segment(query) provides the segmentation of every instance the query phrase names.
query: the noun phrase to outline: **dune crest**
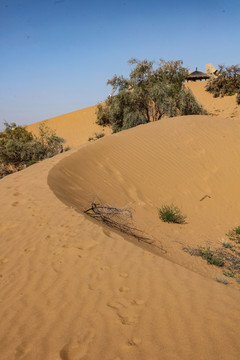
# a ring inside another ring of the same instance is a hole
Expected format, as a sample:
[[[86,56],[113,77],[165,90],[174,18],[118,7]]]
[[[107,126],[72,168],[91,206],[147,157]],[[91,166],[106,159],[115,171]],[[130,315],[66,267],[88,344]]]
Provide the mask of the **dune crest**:
[[[87,142],[89,137],[94,137],[96,133],[103,133],[107,135],[111,133],[111,129],[107,127],[103,128],[103,127],[96,124],[97,119],[96,114],[97,106],[92,106],[86,108],[62,115],[56,117],[32,124],[27,126],[27,130],[32,132],[37,135],[38,131],[38,128],[41,123],[45,123],[49,127],[54,130],[55,130],[57,135],[64,138],[66,141],[66,145],[69,145],[71,147],[76,147]]]

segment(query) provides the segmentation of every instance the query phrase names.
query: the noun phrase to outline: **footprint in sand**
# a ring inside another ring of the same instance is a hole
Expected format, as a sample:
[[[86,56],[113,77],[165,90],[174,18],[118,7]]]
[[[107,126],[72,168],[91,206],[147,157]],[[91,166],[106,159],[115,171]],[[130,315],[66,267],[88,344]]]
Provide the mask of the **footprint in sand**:
[[[89,250],[99,244],[97,242],[93,240],[79,240],[81,241],[68,243],[62,245],[63,248],[75,248],[81,250]]]
[[[25,251],[24,252],[28,254],[29,253],[35,250],[35,248],[27,248],[23,250]]]
[[[108,266],[101,266],[98,270],[90,275],[90,277],[88,287],[91,290],[99,290],[101,287],[101,283],[104,277],[104,273],[105,271],[109,271],[111,268]]]
[[[129,275],[126,273],[120,273],[119,276],[123,278],[128,278]]]
[[[88,288],[91,290],[99,290],[101,287],[101,281],[103,276],[102,273],[103,272],[97,271],[95,272],[94,273],[90,275],[90,279],[89,281]]]
[[[128,287],[123,286],[119,288],[119,291],[123,293],[126,292],[130,291],[130,288]]]
[[[132,302],[133,305],[142,305],[146,302],[144,300],[140,299],[134,299]]]
[[[131,346],[136,346],[141,344],[142,342],[140,338],[134,337],[128,341],[128,344]]]
[[[80,360],[86,357],[90,343],[93,341],[95,334],[93,330],[89,329],[77,335],[73,336],[70,340],[63,348],[60,352],[60,356],[62,360]]]
[[[16,201],[11,204],[13,207],[16,207],[19,203],[20,202]]]
[[[8,262],[9,260],[6,258],[1,258],[0,260],[0,264],[4,264]]]
[[[28,343],[24,341],[25,342],[23,342],[16,348],[15,359],[18,360],[24,359],[31,349],[31,345]]]
[[[16,192],[12,194],[14,195],[12,196],[18,196],[22,194],[18,192]]]
[[[122,298],[115,298],[113,299],[107,303],[107,305],[115,310],[118,317],[123,325],[127,325],[136,326],[138,322],[139,318],[139,316],[136,311],[126,299]]]

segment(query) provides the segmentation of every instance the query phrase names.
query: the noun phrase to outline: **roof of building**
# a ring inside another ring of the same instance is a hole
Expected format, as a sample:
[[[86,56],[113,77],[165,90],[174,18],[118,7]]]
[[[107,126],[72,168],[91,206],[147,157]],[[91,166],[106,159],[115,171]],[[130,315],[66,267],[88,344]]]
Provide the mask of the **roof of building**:
[[[195,71],[191,73],[187,76],[187,79],[201,79],[205,78],[206,79],[211,77],[208,74],[198,71],[196,67],[196,71]]]

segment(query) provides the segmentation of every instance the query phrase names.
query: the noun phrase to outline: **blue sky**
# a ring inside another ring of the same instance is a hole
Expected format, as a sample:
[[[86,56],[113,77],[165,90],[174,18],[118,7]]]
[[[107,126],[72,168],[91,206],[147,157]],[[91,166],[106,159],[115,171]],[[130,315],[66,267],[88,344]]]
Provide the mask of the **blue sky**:
[[[117,1],[101,0],[0,0],[0,125],[5,121],[25,125],[93,105],[105,99],[112,90],[105,83],[115,74],[128,76],[130,68],[126,61],[133,57],[140,59],[158,60],[160,58],[167,60],[183,60],[185,66],[192,70],[196,67],[203,72],[206,63],[230,65],[240,63],[240,0],[194,0],[190,1],[166,0],[121,0]]]

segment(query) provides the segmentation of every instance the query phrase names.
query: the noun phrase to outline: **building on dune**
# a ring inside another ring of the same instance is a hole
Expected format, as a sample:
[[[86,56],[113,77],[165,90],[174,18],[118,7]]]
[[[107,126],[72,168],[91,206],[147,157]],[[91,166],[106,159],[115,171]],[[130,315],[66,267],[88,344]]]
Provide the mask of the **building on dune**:
[[[207,74],[202,72],[198,71],[196,67],[196,71],[193,72],[189,74],[186,78],[187,81],[199,81],[206,80],[210,79],[210,75]]]

